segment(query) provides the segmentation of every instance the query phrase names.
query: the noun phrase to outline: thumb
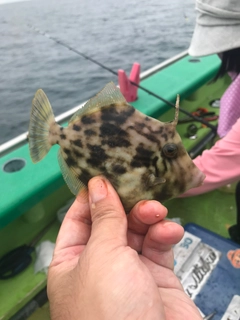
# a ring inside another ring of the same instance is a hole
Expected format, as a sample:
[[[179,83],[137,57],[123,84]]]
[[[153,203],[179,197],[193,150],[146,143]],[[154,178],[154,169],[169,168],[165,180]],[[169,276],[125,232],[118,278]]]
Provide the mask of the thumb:
[[[88,184],[89,196],[90,209],[92,221],[92,232],[91,237],[96,238],[100,241],[105,240],[114,240],[116,246],[116,240],[118,245],[127,245],[127,220],[126,215],[118,195],[108,180],[101,176],[102,177],[95,177],[90,180]]]

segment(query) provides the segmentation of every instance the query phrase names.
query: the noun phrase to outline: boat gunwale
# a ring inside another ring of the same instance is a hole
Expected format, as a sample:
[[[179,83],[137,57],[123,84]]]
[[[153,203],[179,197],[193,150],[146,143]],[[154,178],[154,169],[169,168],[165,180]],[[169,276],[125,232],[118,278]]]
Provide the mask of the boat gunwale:
[[[28,131],[27,131],[4,143],[0,145],[0,157],[1,157],[20,147],[28,142]],[[140,79],[143,80],[164,68],[175,62],[188,55],[188,51],[186,50],[174,56],[147,70],[142,72],[140,75]],[[68,121],[75,112],[84,105],[87,101],[84,102],[69,110],[57,116],[56,117],[56,122],[61,123]]]

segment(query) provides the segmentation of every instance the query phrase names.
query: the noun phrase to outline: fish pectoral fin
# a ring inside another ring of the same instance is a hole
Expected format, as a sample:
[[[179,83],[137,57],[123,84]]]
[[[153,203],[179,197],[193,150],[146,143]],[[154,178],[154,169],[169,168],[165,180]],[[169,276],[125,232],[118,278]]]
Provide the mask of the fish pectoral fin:
[[[126,99],[125,99],[120,90],[113,82],[109,82],[97,95],[93,97],[81,108],[73,115],[69,122],[70,123],[71,123],[81,116],[85,114],[89,114],[100,109],[101,107],[108,106],[112,104],[120,103],[124,105],[128,104],[127,103]]]
[[[58,160],[61,171],[64,179],[71,192],[75,195],[77,195],[80,191],[81,189],[86,188],[86,187],[79,178],[77,173],[76,172],[73,167],[69,167],[64,158],[62,153],[61,149],[59,149],[58,156]]]
[[[146,182],[148,187],[152,187],[158,185],[158,184],[162,184],[166,182],[166,179],[160,177],[156,177],[152,172],[148,177]]]

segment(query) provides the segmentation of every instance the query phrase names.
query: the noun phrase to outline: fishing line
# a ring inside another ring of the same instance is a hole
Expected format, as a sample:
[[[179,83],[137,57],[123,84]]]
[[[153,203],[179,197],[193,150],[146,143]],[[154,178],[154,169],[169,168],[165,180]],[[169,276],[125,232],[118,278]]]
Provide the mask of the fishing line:
[[[39,34],[46,37],[51,40],[57,44],[61,45],[66,48],[80,56],[81,56],[85,59],[90,61],[113,74],[118,77],[118,73],[110,68],[109,68],[101,63],[85,54],[74,48],[64,42],[53,37],[47,33],[37,28],[30,24],[27,24],[28,28],[29,27],[35,31]],[[131,84],[135,86],[158,99],[162,101],[168,105],[175,108],[175,104],[167,100],[161,96],[132,81],[130,81]],[[193,119],[205,125],[215,131],[217,130],[216,126],[213,125],[199,117],[196,116],[185,110],[180,107],[179,106],[179,111],[187,115]]]

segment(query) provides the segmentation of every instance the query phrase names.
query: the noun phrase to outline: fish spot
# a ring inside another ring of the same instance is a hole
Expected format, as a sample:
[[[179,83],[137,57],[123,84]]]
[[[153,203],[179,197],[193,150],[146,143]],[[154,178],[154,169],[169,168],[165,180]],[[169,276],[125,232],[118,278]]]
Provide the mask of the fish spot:
[[[100,128],[100,136],[104,137],[116,135],[121,136],[127,136],[128,134],[127,132],[121,129],[117,126],[113,124],[109,123],[103,123]]]
[[[145,119],[146,121],[150,121],[150,118],[146,116]]]
[[[116,174],[111,174],[110,172],[106,171],[102,174],[111,182],[111,183],[114,188],[117,189],[119,186],[118,179],[116,179]]]
[[[147,139],[160,145],[160,142],[158,138],[157,137],[158,131],[152,131],[152,130],[151,126],[147,126],[147,125],[141,122],[137,122],[133,128],[133,126],[129,126],[129,128],[134,130],[139,134]],[[149,132],[146,132],[147,131]]]
[[[112,121],[117,123],[119,124],[123,124],[135,111],[135,110],[132,106],[128,105],[121,106],[121,111],[117,110],[117,106],[113,104],[108,107],[102,109],[101,119],[104,121],[108,122]]]
[[[98,134],[94,131],[95,130],[90,129],[88,129],[84,131],[84,134],[88,136],[94,136]]]
[[[67,166],[68,165],[70,167],[77,167],[77,161],[70,156],[66,159]]]
[[[60,131],[63,131],[64,129],[64,127],[60,127]]]
[[[158,131],[155,133],[161,134],[163,131],[163,127],[160,127]]]
[[[136,123],[136,127],[139,129],[137,130],[142,129],[146,126],[145,125],[143,122],[140,122]]]
[[[138,147],[137,146],[136,150],[139,155],[145,156],[143,157],[149,157],[149,158],[155,153],[152,151],[144,148],[144,147],[142,143],[140,143]]]
[[[161,136],[161,137],[165,139],[166,142],[168,139],[168,137],[166,133],[162,133]]]
[[[100,146],[99,145],[95,145],[87,144],[88,149],[92,152],[96,154],[106,153],[105,152],[105,150]]]
[[[81,127],[79,125],[75,124],[73,126],[73,130],[78,131],[82,130],[81,129]]]
[[[143,134],[147,139],[153,142],[155,142],[159,144],[160,144],[160,141],[159,140],[155,135],[151,134]]]
[[[156,177],[159,177],[159,170],[157,166],[157,162],[159,158],[156,156],[152,159],[152,165],[153,165],[155,169],[155,173]]]
[[[65,148],[63,150],[65,154],[70,155],[71,153],[71,151],[69,149]]]
[[[175,134],[174,130],[169,130],[168,133],[171,138],[172,140]]]
[[[124,139],[118,139],[116,142],[116,146],[119,147],[130,147],[131,145],[131,144],[128,140]]]
[[[102,162],[108,159],[108,156],[105,151],[101,146],[97,145],[95,145],[87,144],[87,146],[90,151],[90,158],[88,159],[87,160],[88,163],[95,167],[100,167],[102,164]]]
[[[88,183],[88,182],[92,177],[92,176],[89,171],[85,169],[81,169],[81,172],[78,177],[80,181],[82,181],[86,186]]]
[[[80,139],[76,139],[78,140],[71,140],[71,144],[72,142],[75,146],[82,147],[83,147],[82,143]]]
[[[84,115],[81,120],[83,124],[91,124],[96,122],[96,121],[93,116],[88,115]]]
[[[134,159],[133,159],[130,164],[131,166],[131,167],[135,168],[139,168],[142,167],[142,162],[138,160]]]
[[[64,140],[66,139],[66,135],[64,134],[60,134],[60,138]]]
[[[167,172],[168,170],[167,164],[165,159],[163,157],[162,161],[164,168],[164,172]]]
[[[115,174],[123,174],[127,172],[126,168],[123,166],[118,164],[114,164],[116,165],[113,165],[112,169]]]
[[[102,145],[106,145],[106,143],[109,147],[113,148],[120,147],[127,147],[131,146],[131,144],[128,140],[119,138],[115,138],[115,139],[104,140],[102,141]]]
[[[78,151],[76,149],[75,151],[74,149],[73,154],[78,158],[84,157],[84,155]]]
[[[133,157],[133,159],[130,164],[131,166],[136,168],[137,167],[149,167],[151,164],[151,157],[153,156],[154,152],[150,150],[144,148],[143,144],[141,143],[136,149],[137,154]]]

